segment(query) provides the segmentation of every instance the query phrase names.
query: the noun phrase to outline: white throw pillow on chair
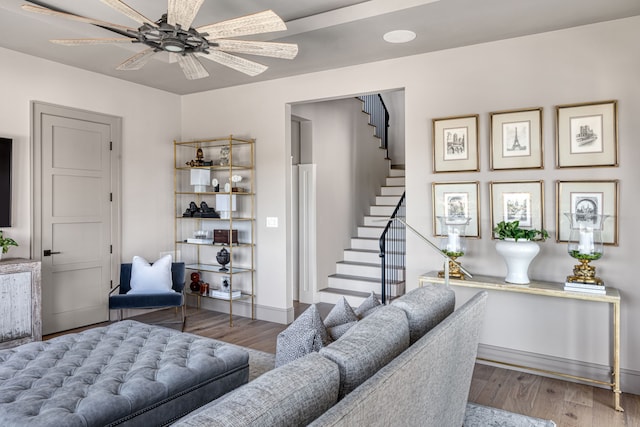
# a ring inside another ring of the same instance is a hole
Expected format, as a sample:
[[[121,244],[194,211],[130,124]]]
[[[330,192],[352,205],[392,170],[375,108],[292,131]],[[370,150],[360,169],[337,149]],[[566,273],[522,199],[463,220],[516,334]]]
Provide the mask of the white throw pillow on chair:
[[[127,294],[147,294],[170,293],[176,292],[172,288],[172,275],[171,271],[172,261],[172,256],[169,253],[151,264],[145,259],[139,256],[134,256],[132,262],[131,278],[130,283],[131,290],[128,291]]]

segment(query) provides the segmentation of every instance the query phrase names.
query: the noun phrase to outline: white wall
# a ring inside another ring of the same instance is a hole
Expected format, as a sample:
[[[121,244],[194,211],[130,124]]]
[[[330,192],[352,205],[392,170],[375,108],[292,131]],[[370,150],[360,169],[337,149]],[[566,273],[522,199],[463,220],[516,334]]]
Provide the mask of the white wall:
[[[619,247],[607,247],[605,257],[597,263],[599,273],[609,284],[620,289],[624,300],[622,308],[622,366],[625,373],[640,371],[640,338],[633,327],[640,322],[640,291],[632,266],[635,261],[634,214],[640,207],[635,191],[640,175],[636,160],[640,157],[640,145],[635,142],[635,122],[640,113],[640,87],[637,73],[640,68],[637,41],[640,37],[640,17],[427,54],[185,96],[183,100],[183,137],[192,138],[241,132],[257,139],[258,303],[285,312],[292,304],[287,298],[287,231],[289,156],[289,103],[335,98],[361,93],[404,88],[406,112],[407,217],[410,223],[427,235],[432,236],[431,181],[480,180],[481,239],[471,241],[463,262],[473,273],[503,275],[507,270],[496,253],[490,235],[488,185],[489,180],[545,179],[545,225],[551,232],[555,232],[554,180],[599,179],[621,179],[620,242]],[[603,365],[608,363],[606,310],[594,304],[551,300],[542,297],[492,294],[482,340],[484,344]],[[560,104],[608,100],[619,100],[619,133],[621,164],[619,168],[567,169],[557,170],[554,166],[554,106]],[[488,116],[490,112],[534,106],[544,107],[544,170],[488,172]],[[433,174],[431,170],[431,118],[476,113],[480,115],[480,173]],[[531,269],[532,278],[561,282],[570,271],[574,262],[566,253],[566,245],[547,241]],[[416,238],[408,237],[408,289],[417,286],[417,275],[441,267],[441,262]],[[265,216],[280,217],[280,229],[264,228]],[[459,300],[464,300],[470,293],[458,289]],[[640,389],[637,381],[622,387]]]
[[[0,104],[0,135],[14,139],[13,190],[13,226],[4,230],[5,235],[14,238],[21,246],[10,249],[8,256],[29,258],[31,233],[31,175],[30,102],[34,100],[122,117],[122,258],[128,262],[134,254],[156,259],[161,251],[173,250],[173,206],[172,202],[173,182],[173,139],[180,136],[180,98],[176,95],[70,67],[0,48],[0,78],[3,100]]]
[[[388,110],[390,115],[388,135],[388,154],[392,165],[405,165],[405,99],[403,90],[396,91],[386,92],[381,94],[384,102]]]
[[[369,208],[375,201],[375,197],[388,174],[388,163],[385,159],[385,151],[379,148],[379,139],[374,136],[374,128],[368,124],[368,115],[362,112],[362,102],[354,98],[343,99],[303,104],[292,106],[291,113],[312,121],[312,162],[317,168],[317,208],[316,212],[317,224],[317,281],[319,289],[327,287],[327,277],[336,273],[336,262],[343,260],[343,250],[350,247],[351,237],[356,236],[357,226],[362,225],[363,215],[369,215]]]

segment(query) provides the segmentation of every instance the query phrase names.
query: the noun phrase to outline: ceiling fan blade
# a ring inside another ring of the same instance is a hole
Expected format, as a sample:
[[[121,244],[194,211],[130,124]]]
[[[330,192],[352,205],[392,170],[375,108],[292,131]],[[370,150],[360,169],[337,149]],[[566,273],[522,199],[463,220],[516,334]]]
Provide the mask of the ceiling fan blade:
[[[154,49],[148,48],[136,54],[129,58],[117,67],[115,68],[118,70],[138,70],[142,68],[149,60],[151,56],[155,53]]]
[[[271,10],[262,12],[217,23],[203,26],[196,29],[199,33],[207,33],[209,38],[215,39],[248,35],[286,30],[286,26],[283,20]]]
[[[54,16],[85,23],[106,27],[118,29],[125,31],[136,31],[136,29],[129,27],[104,21],[88,18],[73,14],[55,11],[50,9],[33,5],[25,4],[20,7],[24,10],[45,15]]]
[[[119,43],[130,43],[135,41],[137,39],[129,38],[88,38],[84,39],[53,39],[49,41],[56,44],[71,46],[82,45],[104,44]]]
[[[217,49],[227,52],[243,53],[247,54],[272,57],[283,59],[291,59],[295,58],[298,52],[298,48],[297,44],[266,42],[235,40],[215,40],[215,43],[218,44]]]
[[[177,53],[172,52],[168,52],[169,54],[169,63],[174,63],[178,62],[179,58],[178,57],[182,55]]]
[[[224,52],[216,50],[210,50],[208,54],[202,53],[196,54],[199,56],[216,62],[233,69],[244,73],[250,76],[255,76],[265,71],[268,67],[264,65],[236,56],[228,54]]]
[[[194,80],[204,78],[209,76],[209,74],[204,67],[196,57],[192,54],[188,54],[184,55],[178,55],[178,62],[185,76],[189,80]]]
[[[179,24],[184,29],[188,31],[204,0],[168,0],[168,11],[167,18],[168,24],[173,25]]]
[[[153,27],[159,26],[154,22],[150,20],[126,4],[119,0],[101,0],[101,1],[115,10],[141,24],[147,24]]]

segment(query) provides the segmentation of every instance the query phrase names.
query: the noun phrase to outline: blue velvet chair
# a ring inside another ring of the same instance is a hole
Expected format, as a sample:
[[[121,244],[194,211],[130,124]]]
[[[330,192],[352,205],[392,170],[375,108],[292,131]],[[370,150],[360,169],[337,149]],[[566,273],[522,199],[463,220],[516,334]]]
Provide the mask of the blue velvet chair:
[[[119,310],[119,320],[122,320],[122,310],[127,309],[154,309],[172,307],[181,308],[181,319],[182,329],[184,329],[185,317],[185,297],[183,292],[185,284],[185,264],[182,262],[174,262],[171,267],[172,277],[172,289],[177,293],[149,294],[126,294],[130,289],[132,263],[127,263],[121,264],[120,279],[119,285],[112,290],[109,296],[109,310]]]

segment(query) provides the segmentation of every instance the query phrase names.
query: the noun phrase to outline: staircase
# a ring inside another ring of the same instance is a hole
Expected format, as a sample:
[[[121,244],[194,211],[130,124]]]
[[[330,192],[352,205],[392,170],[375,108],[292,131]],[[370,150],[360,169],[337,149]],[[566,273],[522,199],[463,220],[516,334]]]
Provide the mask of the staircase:
[[[335,304],[343,295],[352,307],[357,307],[373,290],[379,297],[381,290],[381,267],[379,243],[379,239],[386,225],[385,219],[392,214],[404,191],[405,187],[404,168],[391,168],[385,184],[376,198],[375,205],[370,206],[370,214],[363,219],[363,225],[358,227],[357,236],[351,238],[351,247],[344,250],[342,261],[336,263],[336,273],[328,277],[328,287],[319,290],[321,302]],[[392,284],[390,298],[404,293],[404,271],[398,271],[398,281]]]

